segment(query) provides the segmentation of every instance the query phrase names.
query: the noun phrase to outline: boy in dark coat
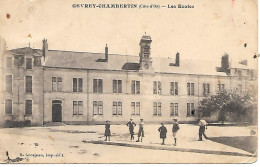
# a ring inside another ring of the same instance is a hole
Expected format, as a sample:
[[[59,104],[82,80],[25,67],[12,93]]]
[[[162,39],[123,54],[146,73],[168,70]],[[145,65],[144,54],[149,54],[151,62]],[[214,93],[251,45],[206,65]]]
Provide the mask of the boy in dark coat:
[[[133,121],[132,117],[129,122],[126,124],[129,128],[129,130],[131,137],[131,138],[129,139],[134,140],[134,128],[136,125]]]
[[[160,138],[163,140],[162,145],[165,145],[165,140],[167,132],[167,128],[165,127],[163,123],[160,124],[162,125],[158,130],[160,133]]]
[[[111,134],[110,127],[110,123],[107,119],[105,127],[105,137],[106,137],[105,141],[107,141],[107,137],[110,142],[110,139]]]
[[[172,129],[174,140],[175,141],[174,145],[175,147],[177,143],[177,139],[176,136],[177,132],[180,128],[179,127],[179,123],[178,125],[177,119],[173,119],[173,125]]]
[[[141,136],[141,142],[142,142],[142,138],[144,137],[144,124],[143,119],[140,119],[141,122],[140,122],[139,126],[138,139],[136,142],[139,142],[140,140],[139,140]]]

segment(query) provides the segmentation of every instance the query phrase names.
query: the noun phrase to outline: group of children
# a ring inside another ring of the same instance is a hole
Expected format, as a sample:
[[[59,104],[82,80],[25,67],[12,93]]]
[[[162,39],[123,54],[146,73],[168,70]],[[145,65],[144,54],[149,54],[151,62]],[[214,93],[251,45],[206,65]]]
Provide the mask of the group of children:
[[[142,140],[144,136],[144,124],[143,119],[140,119],[138,134],[138,138],[136,142],[142,142]],[[177,139],[176,136],[177,132],[180,128],[179,127],[179,123],[178,125],[177,119],[173,119],[173,124],[172,131],[174,139],[174,145],[175,147],[177,143]],[[162,145],[165,145],[165,140],[167,132],[167,128],[164,125],[164,123],[161,123],[161,127],[157,130],[160,132],[160,138],[163,140]],[[129,122],[126,124],[129,128],[130,136],[130,140],[134,140],[134,128],[136,125],[133,121],[132,117]],[[105,130],[105,137],[106,137],[105,141],[109,140],[110,141],[111,132],[110,129],[110,121],[106,121]]]

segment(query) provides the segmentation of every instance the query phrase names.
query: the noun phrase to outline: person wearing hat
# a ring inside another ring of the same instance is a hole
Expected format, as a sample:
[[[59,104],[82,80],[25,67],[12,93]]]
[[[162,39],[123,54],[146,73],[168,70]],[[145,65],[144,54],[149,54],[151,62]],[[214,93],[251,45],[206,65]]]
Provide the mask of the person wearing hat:
[[[177,137],[176,139],[177,132],[180,128],[179,129],[179,125],[176,118],[174,119],[173,120],[173,125],[172,129],[174,140],[174,146],[178,145],[177,144]]]
[[[197,141],[202,141],[202,135],[206,138],[204,139],[208,139],[208,138],[205,133],[205,129],[207,129],[207,122],[205,120],[201,119],[199,122],[199,140]]]
[[[144,137],[144,124],[143,119],[140,119],[141,122],[140,122],[139,126],[138,139],[136,142],[139,142],[140,140],[139,140],[141,136],[141,142],[142,142],[142,138]]]
[[[165,145],[165,140],[167,132],[167,129],[164,125],[164,123],[161,123],[162,126],[157,130],[160,132],[160,138],[163,140],[162,145]]]
[[[106,137],[105,141],[107,141],[107,138],[110,142],[111,131],[110,130],[110,121],[107,120],[105,126],[105,137]]]
[[[132,117],[129,122],[126,124],[129,128],[130,136],[131,134],[130,140],[134,140],[134,128],[136,125],[133,121]]]

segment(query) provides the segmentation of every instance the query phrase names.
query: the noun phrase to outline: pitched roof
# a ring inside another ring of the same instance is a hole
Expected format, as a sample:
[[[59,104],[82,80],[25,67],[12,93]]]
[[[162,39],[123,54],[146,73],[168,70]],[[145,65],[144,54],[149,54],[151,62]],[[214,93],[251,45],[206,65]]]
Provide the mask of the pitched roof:
[[[136,71],[139,69],[139,56],[113,54],[108,54],[108,62],[102,61],[105,57],[104,53],[80,52],[53,50],[49,50],[47,58],[45,64],[45,66],[49,67],[70,68],[88,69],[107,70],[113,70]],[[171,58],[152,57],[152,65],[155,72],[168,73],[193,74],[210,75],[227,76],[227,74],[223,72],[217,72],[216,67],[220,67],[220,61],[218,62],[211,60],[193,60],[185,59],[180,56],[180,66],[170,66],[170,64],[175,63],[175,59]],[[31,53],[41,54],[41,49],[34,49],[27,47],[25,48],[21,48],[10,50],[16,54],[21,54],[30,52]]]

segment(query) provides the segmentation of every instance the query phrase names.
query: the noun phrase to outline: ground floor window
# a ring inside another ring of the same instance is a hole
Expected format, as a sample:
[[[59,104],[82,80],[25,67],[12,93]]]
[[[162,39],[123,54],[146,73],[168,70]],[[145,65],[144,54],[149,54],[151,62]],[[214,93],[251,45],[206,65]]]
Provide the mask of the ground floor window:
[[[93,101],[93,115],[103,115],[103,102],[101,101]]]
[[[25,103],[25,115],[32,115],[32,100],[26,100]]]
[[[83,115],[83,101],[73,101],[73,115]]]
[[[156,116],[161,116],[161,102],[154,102],[153,105],[153,115]]]
[[[112,110],[113,111],[113,115],[122,115],[122,102],[115,102],[114,100]]]
[[[195,112],[194,103],[187,103],[187,116],[194,116],[195,114]]]
[[[5,114],[10,115],[12,114],[12,100],[10,99],[6,99],[5,102]]]
[[[170,113],[171,111],[170,115],[173,116],[178,116],[178,103],[170,103]]]
[[[140,115],[140,102],[131,102],[131,115]]]

